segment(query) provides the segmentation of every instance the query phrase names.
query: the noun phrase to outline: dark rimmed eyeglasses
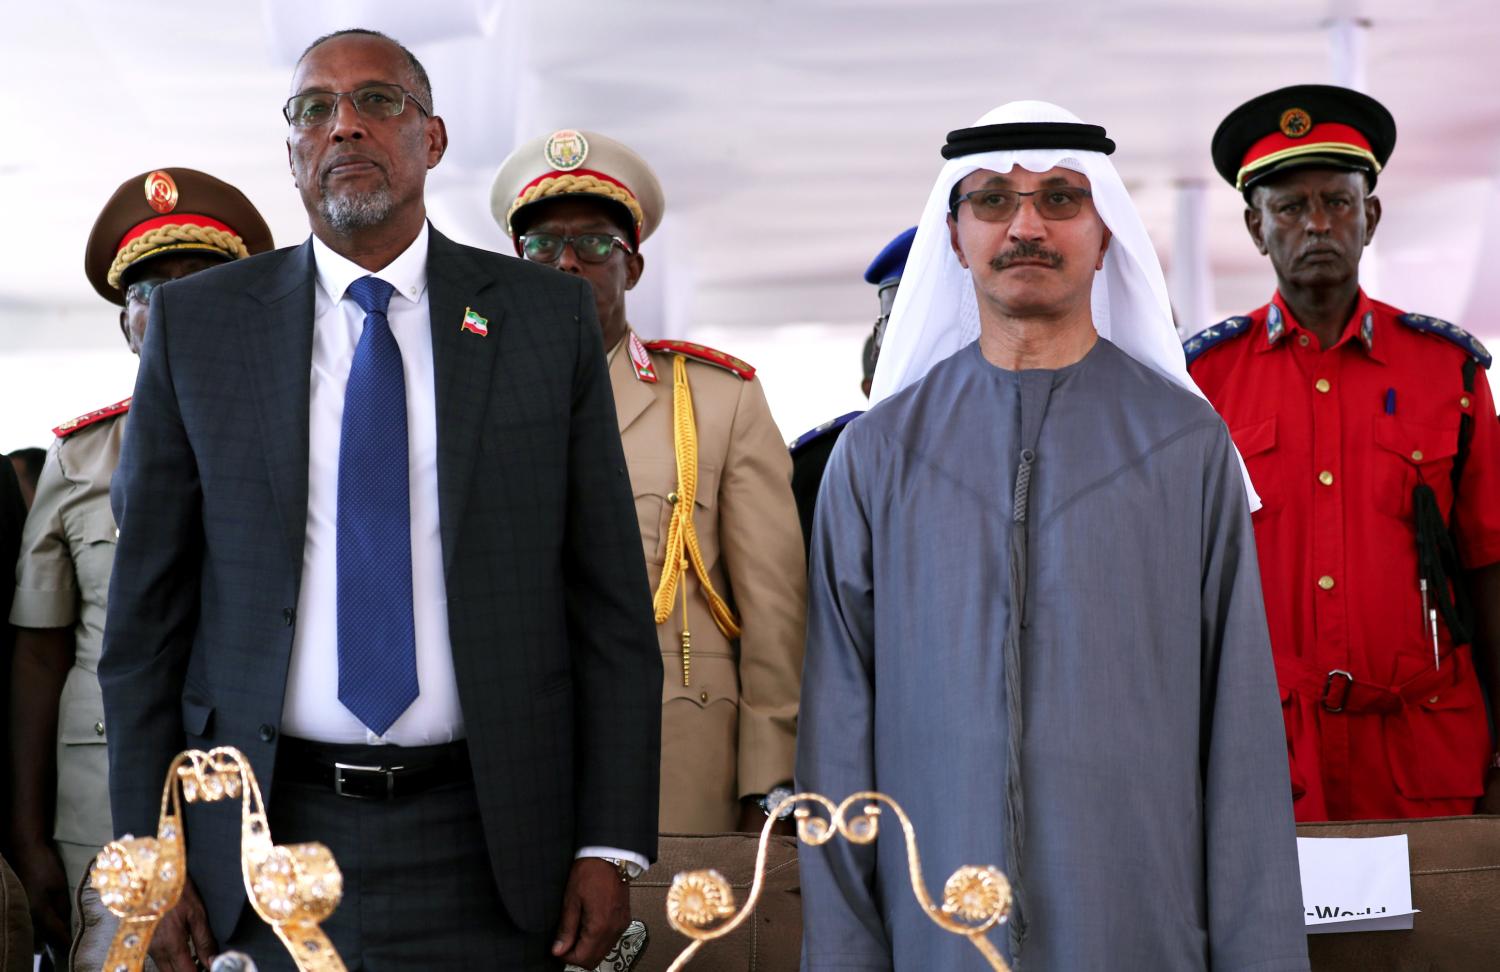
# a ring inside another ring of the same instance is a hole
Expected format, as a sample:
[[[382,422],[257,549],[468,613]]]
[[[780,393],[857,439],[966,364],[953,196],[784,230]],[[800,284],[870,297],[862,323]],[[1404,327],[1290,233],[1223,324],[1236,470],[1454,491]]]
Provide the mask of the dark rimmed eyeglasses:
[[[1002,188],[985,188],[972,191],[957,197],[952,204],[951,213],[956,218],[959,206],[967,201],[975,218],[987,222],[1005,222],[1015,218],[1024,197],[1033,197],[1033,203],[1039,215],[1046,220],[1065,220],[1075,217],[1081,211],[1084,201],[1093,195],[1089,189],[1070,186],[1057,186],[1026,192]]]
[[[313,128],[327,124],[336,115],[339,100],[347,96],[360,116],[373,120],[384,120],[403,114],[408,98],[424,115],[431,117],[431,112],[417,97],[399,85],[384,83],[373,83],[345,92],[311,91],[295,95],[287,101],[282,110],[287,122],[295,128]]]
[[[571,245],[578,259],[586,263],[599,264],[607,261],[616,245],[627,253],[632,252],[628,243],[619,237],[609,233],[587,233],[574,236],[564,236],[548,233],[528,233],[519,237],[524,258],[533,262],[552,264],[559,261],[566,246]]]

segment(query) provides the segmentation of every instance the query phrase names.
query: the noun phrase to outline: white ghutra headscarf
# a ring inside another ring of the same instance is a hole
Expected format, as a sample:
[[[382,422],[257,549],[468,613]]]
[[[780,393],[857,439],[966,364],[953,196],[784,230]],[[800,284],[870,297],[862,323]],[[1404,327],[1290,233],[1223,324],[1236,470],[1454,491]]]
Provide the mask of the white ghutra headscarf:
[[[1017,166],[1038,174],[1059,167],[1082,173],[1089,181],[1094,205],[1112,236],[1102,270],[1095,274],[1091,299],[1093,322],[1097,332],[1133,358],[1199,397],[1204,396],[1190,377],[1174,323],[1162,269],[1145,228],[1114,166],[1103,152],[1066,148],[1031,148],[960,155],[945,162],[924,209],[884,336],[870,397],[872,405],[922,379],[933,366],[974,341],[979,335],[978,303],[972,279],[951,248],[947,220],[951,190],[961,179],[981,168],[1004,174]],[[1044,101],[1015,101],[996,108],[976,121],[973,127],[1025,123],[1082,124],[1074,114]],[[1241,459],[1240,465],[1252,511],[1261,505]]]

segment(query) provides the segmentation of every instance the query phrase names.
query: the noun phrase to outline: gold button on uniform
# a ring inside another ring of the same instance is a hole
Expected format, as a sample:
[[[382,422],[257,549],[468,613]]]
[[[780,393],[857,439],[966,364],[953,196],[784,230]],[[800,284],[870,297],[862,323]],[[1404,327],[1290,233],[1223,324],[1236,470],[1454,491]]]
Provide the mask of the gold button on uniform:
[[[705,690],[700,693],[700,699],[702,703],[706,704],[708,700],[708,694]]]
[[[1467,396],[1461,396],[1460,401],[1461,407],[1465,408],[1469,407],[1471,403],[1471,399]]]
[[[1316,391],[1327,394],[1331,388],[1331,383],[1325,378],[1317,380],[1315,384]]]
[[[668,493],[666,498],[669,504],[675,505],[678,501],[678,494],[674,491]]]
[[[1325,591],[1330,590],[1335,586],[1335,581],[1330,575],[1322,575],[1317,582],[1319,588]]]
[[[1325,486],[1331,486],[1334,481],[1334,477],[1331,471],[1324,470],[1318,474],[1318,481]]]
[[[1421,450],[1414,450],[1411,454],[1412,461],[1419,462],[1423,460],[1423,454]]]
[[[1305,334],[1299,335],[1298,340],[1299,345],[1305,347],[1310,344],[1310,338]]]

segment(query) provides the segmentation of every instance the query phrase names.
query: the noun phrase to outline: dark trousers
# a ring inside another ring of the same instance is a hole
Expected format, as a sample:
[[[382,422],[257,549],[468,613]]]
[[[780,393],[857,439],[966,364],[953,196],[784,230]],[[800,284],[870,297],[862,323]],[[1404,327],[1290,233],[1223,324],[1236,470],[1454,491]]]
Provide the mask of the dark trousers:
[[[502,904],[491,873],[473,783],[447,785],[390,801],[360,800],[336,795],[332,789],[277,779],[268,808],[272,836],[277,845],[319,841],[330,847],[344,877],[343,902],[322,926],[351,972],[428,972],[439,969],[556,970],[562,965],[550,956],[551,936],[533,936],[516,929]],[[284,946],[246,903],[231,940],[223,945],[249,954],[262,972],[296,969]],[[382,748],[340,748],[339,761],[379,763]]]

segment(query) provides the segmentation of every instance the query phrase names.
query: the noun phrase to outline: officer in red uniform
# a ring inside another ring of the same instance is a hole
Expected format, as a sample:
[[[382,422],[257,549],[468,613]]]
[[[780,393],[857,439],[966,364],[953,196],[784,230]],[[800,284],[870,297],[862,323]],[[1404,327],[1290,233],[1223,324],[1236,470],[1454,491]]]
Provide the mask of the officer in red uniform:
[[[1500,706],[1500,635],[1500,425],[1485,371],[1492,359],[1480,343],[1455,325],[1375,301],[1359,287],[1358,263],[1380,220],[1381,204],[1371,193],[1395,142],[1395,123],[1385,108],[1364,94],[1331,86],[1303,85],[1263,94],[1232,111],[1211,143],[1216,169],[1246,198],[1246,228],[1275,269],[1278,287],[1269,305],[1209,327],[1185,344],[1191,374],[1227,423],[1264,505],[1253,514],[1267,613],[1284,711],[1297,821],[1417,817],[1472,813],[1490,786],[1482,809],[1500,812],[1500,785],[1485,704]]]

